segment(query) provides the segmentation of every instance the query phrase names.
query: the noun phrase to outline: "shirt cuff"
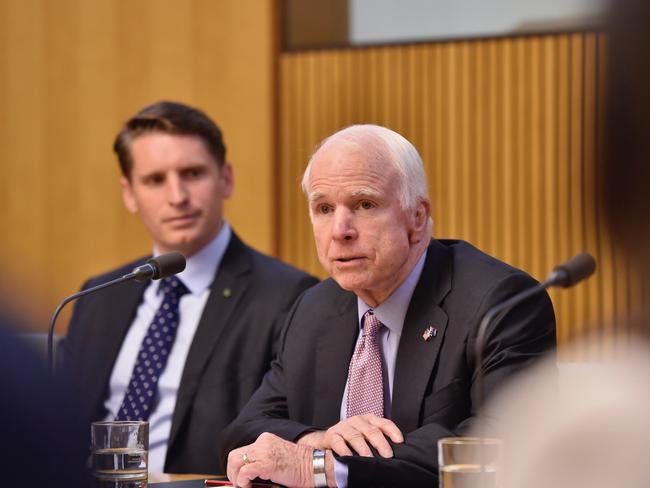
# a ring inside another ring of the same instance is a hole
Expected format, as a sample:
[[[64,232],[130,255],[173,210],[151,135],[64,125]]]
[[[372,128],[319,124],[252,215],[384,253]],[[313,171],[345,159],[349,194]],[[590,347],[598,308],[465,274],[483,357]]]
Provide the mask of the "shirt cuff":
[[[334,465],[335,478],[338,488],[345,488],[349,485],[347,484],[348,478],[348,466],[334,458],[335,467]]]

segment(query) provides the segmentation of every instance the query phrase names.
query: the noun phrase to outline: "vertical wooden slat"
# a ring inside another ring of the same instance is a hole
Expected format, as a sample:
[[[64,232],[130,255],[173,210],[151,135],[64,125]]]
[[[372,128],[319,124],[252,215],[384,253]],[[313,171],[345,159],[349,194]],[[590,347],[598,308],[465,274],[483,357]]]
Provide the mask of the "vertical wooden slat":
[[[490,163],[490,178],[486,181],[490,189],[489,193],[490,197],[484,205],[491,210],[486,216],[488,220],[484,223],[488,228],[487,243],[483,244],[489,252],[495,253],[499,243],[498,240],[501,234],[493,223],[501,218],[498,202],[501,195],[499,185],[500,179],[499,170],[502,152],[501,147],[500,129],[500,115],[501,111],[496,109],[500,106],[501,88],[501,81],[500,77],[501,71],[498,66],[499,54],[498,43],[492,39],[489,43],[489,49],[487,61],[489,68],[489,75],[490,85],[487,94],[489,100],[486,121],[488,128],[486,135],[488,145],[490,149],[488,156]]]
[[[447,166],[447,158],[446,145],[443,141],[445,136],[445,131],[447,126],[446,122],[444,106],[443,64],[446,46],[442,45],[438,45],[432,47],[434,59],[434,62],[430,65],[434,72],[430,77],[434,79],[434,103],[433,110],[435,114],[435,118],[432,122],[435,157],[431,163],[434,167],[430,168],[429,178],[433,183],[430,193],[433,203],[434,233],[438,234],[442,225],[442,213],[444,205],[447,204],[444,193],[445,184],[444,177],[444,171]]]
[[[460,169],[458,179],[455,183],[459,189],[457,204],[460,210],[458,216],[460,220],[458,233],[468,236],[468,240],[475,240],[475,225],[470,225],[470,220],[473,220],[472,209],[472,200],[476,195],[472,190],[476,182],[476,177],[470,173],[470,140],[476,140],[475,132],[472,128],[470,109],[470,70],[472,50],[468,41],[461,44],[459,69],[460,77],[459,104],[458,108],[459,116],[458,145],[459,143],[458,157]]]
[[[546,270],[540,265],[543,258],[541,229],[543,228],[543,205],[540,197],[545,187],[542,169],[544,154],[543,146],[541,141],[543,137],[543,127],[541,122],[544,99],[543,81],[541,77],[541,72],[544,68],[543,59],[541,51],[541,39],[537,36],[530,38],[530,55],[529,59],[530,83],[529,87],[530,105],[530,144],[528,148],[525,166],[530,165],[525,184],[526,192],[529,196],[524,228],[529,237],[525,261],[529,263],[529,272],[536,276],[542,275]],[[541,219],[537,223],[536,219]]]
[[[568,157],[569,165],[569,206],[567,212],[570,248],[571,253],[578,249],[582,249],[584,242],[584,237],[581,232],[582,211],[581,206],[584,188],[582,178],[583,136],[583,101],[582,94],[584,73],[582,68],[583,50],[583,39],[582,34],[573,34],[570,39],[570,81],[569,87],[570,93],[569,136],[569,153]],[[574,291],[572,298],[573,306],[568,308],[571,312],[570,319],[573,325],[572,334],[579,333],[584,325],[584,295],[582,287]]]
[[[517,186],[516,173],[517,167],[516,154],[513,147],[518,139],[517,124],[512,121],[517,119],[516,111],[518,104],[518,97],[517,93],[518,81],[516,77],[517,61],[515,54],[517,44],[516,40],[503,46],[503,56],[501,65],[502,75],[501,111],[502,115],[501,123],[498,128],[503,149],[503,153],[500,162],[501,169],[500,173],[501,177],[498,183],[500,196],[502,194],[500,212],[502,219],[499,227],[510,231],[501,233],[504,243],[498,248],[502,249],[504,259],[511,261],[515,258],[516,223],[513,217],[514,207],[519,203],[515,201]]]
[[[596,187],[598,183],[595,177],[597,142],[599,138],[596,131],[597,125],[597,115],[596,111],[597,101],[597,51],[596,34],[589,33],[584,36],[584,51],[583,68],[584,72],[583,101],[583,124],[584,128],[582,177],[584,192],[581,206],[583,210],[581,221],[584,238],[584,249],[596,255],[601,255],[597,240],[597,229],[596,214],[598,203],[596,199]],[[584,312],[585,322],[589,324],[603,317],[602,310],[602,300],[598,295],[598,281],[590,280],[583,285],[585,292]]]
[[[558,116],[555,133],[558,140],[558,146],[556,154],[556,166],[558,171],[557,186],[553,198],[558,201],[558,212],[552,217],[556,223],[557,232],[551,242],[556,246],[556,254],[559,258],[570,256],[572,251],[571,230],[569,218],[569,206],[572,189],[569,168],[570,160],[570,144],[569,117],[571,112],[570,99],[571,62],[570,35],[560,35],[557,40],[558,60],[559,71],[557,81],[557,96],[556,105],[558,112]],[[558,342],[565,343],[570,339],[571,330],[575,322],[567,295],[554,289],[550,294],[556,305],[556,316],[559,323],[568,325],[558,328]]]

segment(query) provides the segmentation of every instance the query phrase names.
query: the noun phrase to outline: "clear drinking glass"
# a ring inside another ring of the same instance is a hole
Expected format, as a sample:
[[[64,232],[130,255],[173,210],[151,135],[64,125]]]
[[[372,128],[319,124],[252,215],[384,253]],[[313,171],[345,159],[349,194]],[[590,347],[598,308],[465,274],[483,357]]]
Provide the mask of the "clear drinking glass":
[[[500,467],[502,460],[502,441],[494,438],[472,437],[451,437],[438,440],[439,484],[439,488],[499,488]]]
[[[148,472],[149,424],[144,421],[104,421],[91,423],[91,432],[92,467],[95,478],[95,486],[99,488],[147,488]]]

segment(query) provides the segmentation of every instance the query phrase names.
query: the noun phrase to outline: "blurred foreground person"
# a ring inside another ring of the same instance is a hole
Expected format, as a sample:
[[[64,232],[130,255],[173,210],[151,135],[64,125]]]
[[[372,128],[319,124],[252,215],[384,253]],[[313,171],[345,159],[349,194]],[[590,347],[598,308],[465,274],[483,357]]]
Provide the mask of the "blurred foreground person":
[[[85,465],[89,452],[85,433],[86,425],[80,422],[74,403],[65,392],[65,387],[49,377],[44,363],[11,329],[13,324],[4,310],[0,309],[0,390],[2,397],[0,404],[0,485],[4,487],[38,486],[58,488],[80,487],[89,486],[89,474]]]
[[[581,359],[592,364],[561,366],[559,386],[554,380],[554,358],[519,380],[488,407],[488,411],[499,413],[509,420],[505,429],[495,434],[505,440],[504,488],[555,488],[600,487],[647,488],[650,484],[650,464],[647,457],[650,444],[650,342],[650,306],[645,285],[645,305],[635,313],[631,324],[625,324],[634,331],[625,345],[614,337],[583,339],[572,346],[579,349]],[[605,152],[600,170],[608,226],[617,247],[624,252],[631,265],[628,269],[635,270],[645,281],[650,274],[650,193],[648,189],[650,178],[650,66],[647,59],[650,48],[650,3],[646,0],[623,0],[612,3],[608,22],[608,90],[606,120]],[[604,362],[601,351],[614,349],[602,344],[610,340],[619,345],[614,357]]]

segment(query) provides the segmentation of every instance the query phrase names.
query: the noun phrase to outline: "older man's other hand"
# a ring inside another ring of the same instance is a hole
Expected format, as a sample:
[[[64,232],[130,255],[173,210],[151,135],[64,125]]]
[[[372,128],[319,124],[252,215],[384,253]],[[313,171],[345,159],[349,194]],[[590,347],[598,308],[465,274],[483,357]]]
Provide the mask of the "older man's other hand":
[[[250,486],[254,478],[259,478],[287,486],[300,487],[313,486],[313,449],[307,445],[300,445],[285,440],[273,434],[263,432],[254,443],[231,451],[228,456],[227,473],[228,478],[235,486],[244,487]]]
[[[341,421],[325,431],[312,432],[305,435],[298,440],[298,444],[321,449],[331,449],[339,455],[343,456],[356,454],[367,457],[372,457],[372,452],[368,444],[374,447],[382,457],[389,458],[393,456],[393,451],[386,438],[387,437],[397,444],[404,441],[403,435],[395,423],[388,419],[371,414],[351,417]]]

